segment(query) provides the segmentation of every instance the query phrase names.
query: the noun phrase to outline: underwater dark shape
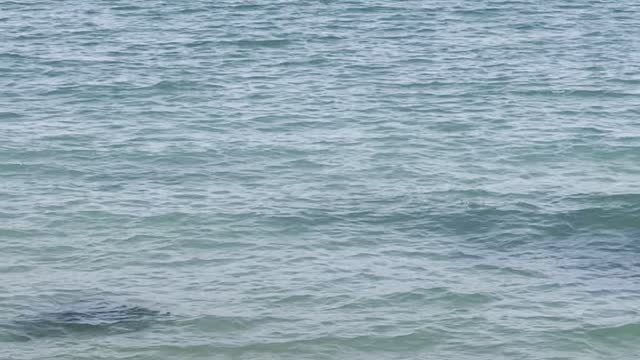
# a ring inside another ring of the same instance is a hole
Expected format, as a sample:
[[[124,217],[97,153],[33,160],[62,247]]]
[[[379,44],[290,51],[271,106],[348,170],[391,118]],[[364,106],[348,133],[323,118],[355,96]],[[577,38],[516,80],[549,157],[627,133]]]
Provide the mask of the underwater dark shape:
[[[138,306],[98,304],[98,305],[85,306],[50,312],[45,312],[35,315],[20,317],[13,322],[14,338],[35,338],[70,335],[105,335],[138,331],[149,327],[159,318],[170,314]]]

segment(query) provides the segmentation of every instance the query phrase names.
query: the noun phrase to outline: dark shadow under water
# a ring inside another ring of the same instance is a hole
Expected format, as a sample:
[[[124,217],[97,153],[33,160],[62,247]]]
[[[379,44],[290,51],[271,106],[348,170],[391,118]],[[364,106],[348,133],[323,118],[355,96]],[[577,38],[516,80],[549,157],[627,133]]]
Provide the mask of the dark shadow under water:
[[[10,341],[27,341],[38,338],[68,336],[66,335],[83,336],[95,336],[125,333],[143,330],[162,320],[168,319],[169,313],[159,311],[137,306],[102,304],[90,304],[92,305],[73,306],[57,311],[44,312],[27,316],[19,316],[10,323],[0,327],[6,330],[5,336],[0,337]]]

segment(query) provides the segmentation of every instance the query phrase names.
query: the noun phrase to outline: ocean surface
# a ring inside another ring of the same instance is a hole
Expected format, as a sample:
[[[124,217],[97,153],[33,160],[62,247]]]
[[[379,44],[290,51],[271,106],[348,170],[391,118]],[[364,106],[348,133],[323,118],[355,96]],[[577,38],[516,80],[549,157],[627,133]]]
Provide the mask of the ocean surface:
[[[494,0],[250,1],[0,0],[0,360],[312,359],[317,360],[639,359],[640,351],[640,2],[633,0]]]

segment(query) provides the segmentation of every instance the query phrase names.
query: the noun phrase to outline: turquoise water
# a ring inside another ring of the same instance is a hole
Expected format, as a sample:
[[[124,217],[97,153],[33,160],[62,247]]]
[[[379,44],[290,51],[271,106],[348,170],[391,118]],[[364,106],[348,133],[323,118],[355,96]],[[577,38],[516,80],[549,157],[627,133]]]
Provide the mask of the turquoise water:
[[[0,1],[0,360],[70,359],[382,359],[636,359],[640,353],[640,5],[635,1],[490,1],[486,0],[376,1],[34,1]]]

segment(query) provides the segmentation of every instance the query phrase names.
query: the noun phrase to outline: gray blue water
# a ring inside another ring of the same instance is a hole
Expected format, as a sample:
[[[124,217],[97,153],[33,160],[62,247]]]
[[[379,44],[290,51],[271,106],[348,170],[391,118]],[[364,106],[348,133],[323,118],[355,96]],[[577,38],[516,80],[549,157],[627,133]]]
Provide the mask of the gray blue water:
[[[0,0],[0,360],[324,359],[411,360],[416,359],[638,359],[640,345],[640,3],[632,0],[498,0],[248,1]]]

